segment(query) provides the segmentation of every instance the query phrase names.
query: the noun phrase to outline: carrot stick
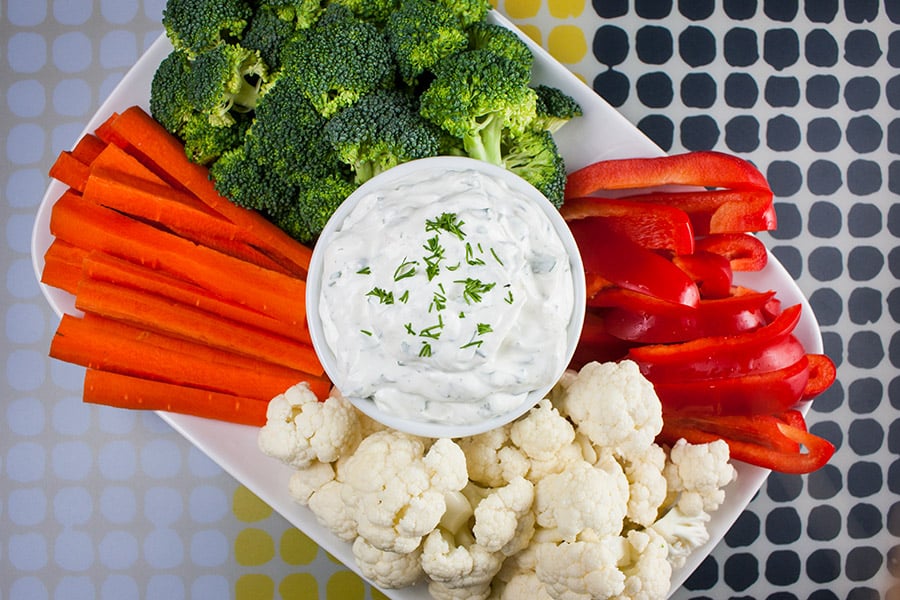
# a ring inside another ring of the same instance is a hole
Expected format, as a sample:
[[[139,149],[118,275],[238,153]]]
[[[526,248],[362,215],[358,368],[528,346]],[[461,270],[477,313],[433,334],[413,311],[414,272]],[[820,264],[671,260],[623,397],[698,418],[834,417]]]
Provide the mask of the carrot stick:
[[[87,255],[87,251],[54,238],[44,255],[44,266],[41,273],[41,282],[52,287],[55,287],[74,294],[82,274],[82,262]]]
[[[111,139],[120,145],[127,144],[126,150],[136,155],[141,161],[174,186],[182,186],[233,223],[255,236],[255,245],[289,268],[305,273],[308,269],[312,250],[301,244],[256,212],[237,206],[218,193],[205,167],[191,162],[186,156],[182,143],[138,106],[131,106],[110,122]]]
[[[137,159],[115,144],[108,144],[95,158],[91,164],[91,169],[108,169],[117,171],[131,175],[147,181],[159,184],[166,184],[163,180],[145,166]]]
[[[49,356],[53,358],[86,367],[115,372],[263,400],[268,400],[302,379],[289,370],[264,369],[264,365],[256,368],[241,364],[212,363],[196,355],[144,342],[140,336],[121,335],[102,326],[102,322],[85,320],[64,314],[51,341]]]
[[[318,377],[253,357],[249,357],[145,328],[138,327],[104,317],[94,313],[85,313],[81,319],[86,327],[99,328],[106,334],[132,339],[168,350],[189,355],[201,361],[224,368],[235,366],[242,368],[249,368],[262,375],[269,375],[276,381],[306,381],[314,393],[321,399],[327,398],[332,383],[324,376]]]
[[[312,347],[293,340],[214,315],[193,307],[175,302],[144,292],[90,279],[83,279],[78,286],[75,302],[76,308],[85,312],[93,312],[113,319],[192,340],[240,354],[258,358],[318,376],[323,374],[323,369]]]
[[[277,272],[293,278],[305,278],[305,273],[301,275],[286,268],[266,254],[244,241],[227,239],[200,232],[195,232],[188,234],[178,234],[182,237],[198,244],[265,269]]]
[[[78,141],[72,150],[72,154],[82,162],[90,166],[96,158],[108,145],[97,136],[88,132]]]
[[[82,264],[85,276],[97,280],[143,291],[212,313],[231,320],[272,333],[276,333],[306,344],[311,344],[308,330],[305,326],[297,327],[286,327],[282,322],[248,308],[212,295],[201,287],[150,268],[108,255],[94,250],[85,257]]]
[[[100,167],[92,168],[83,191],[84,198],[106,207],[158,224],[188,237],[194,232],[232,240],[240,236],[239,228],[214,212],[192,195],[173,188],[166,184],[147,181],[131,174]]]
[[[121,145],[125,142],[114,135],[114,132],[111,126],[113,122],[119,118],[120,114],[117,112],[113,112],[108,117],[108,118],[95,129],[95,135],[105,143],[109,144],[114,143]]]
[[[267,270],[189,241],[85,200],[68,191],[60,197],[51,209],[50,232],[60,239],[89,250],[100,250],[124,259],[158,269],[191,282],[223,298],[257,311],[284,322],[286,326],[305,327],[305,282],[278,272]]]
[[[84,402],[121,408],[144,410],[156,410],[177,413],[259,427],[266,423],[267,402],[221,393],[92,369],[85,374],[83,397]]]
[[[49,170],[49,175],[53,178],[80,192],[83,191],[90,172],[90,167],[81,161],[68,151],[62,151],[57,157],[55,161]]]

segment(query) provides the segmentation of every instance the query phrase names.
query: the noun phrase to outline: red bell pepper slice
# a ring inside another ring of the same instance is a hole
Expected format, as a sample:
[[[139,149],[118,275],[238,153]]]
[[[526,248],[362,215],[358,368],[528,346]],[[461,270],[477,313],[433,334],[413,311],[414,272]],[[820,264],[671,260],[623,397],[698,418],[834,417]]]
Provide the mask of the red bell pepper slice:
[[[670,261],[613,230],[601,219],[579,219],[568,223],[580,251],[586,274],[596,274],[619,287],[673,303],[694,307],[699,303],[699,291],[694,281]]]
[[[712,151],[697,151],[680,154],[650,158],[630,158],[599,161],[573,172],[568,177],[565,194],[566,198],[582,197],[601,190],[617,190],[646,188],[667,185],[689,185],[705,187],[721,187],[733,189],[756,189],[769,190],[768,183],[760,171],[749,162],[734,155]]]
[[[775,292],[743,294],[719,299],[702,299],[695,311],[684,311],[680,314],[653,313],[617,307],[604,310],[605,329],[612,335],[621,339],[644,344],[661,344],[683,342],[705,337],[735,335],[754,330],[767,324],[770,320],[766,308]]]
[[[697,240],[695,244],[696,251],[709,252],[720,255],[729,260],[731,267],[733,271],[761,271],[767,263],[768,254],[764,243],[752,234],[740,233],[724,233],[710,235]]]
[[[577,370],[589,362],[595,361],[600,362],[615,361],[624,357],[633,344],[629,342],[613,337],[606,332],[603,320],[595,311],[588,309],[585,316],[581,334],[573,356],[568,367]]]
[[[730,260],[716,253],[705,251],[699,251],[695,249],[695,253],[676,255],[672,258],[673,263],[684,271],[697,285],[702,298],[725,298],[730,296],[733,279],[733,271]]]
[[[626,196],[623,199],[633,202],[669,206],[682,210],[688,215],[696,235],[705,235],[719,233],[737,233],[772,230],[777,227],[777,219],[772,192],[765,190],[718,190],[659,191]]]
[[[773,371],[763,367],[758,371],[747,371],[739,375],[730,377],[669,379],[649,374],[648,379],[652,382],[663,407],[663,413],[711,415],[732,415],[765,414],[784,411],[796,405],[801,399],[809,378],[808,361],[801,344],[795,340],[783,346],[779,344],[773,351],[776,355],[772,362],[799,356],[798,360],[785,367]]]
[[[808,354],[810,376],[807,385],[802,395],[802,400],[810,400],[823,392],[831,386],[836,378],[836,368],[834,363],[827,355],[821,354]]]
[[[694,416],[666,415],[663,428],[657,439],[659,443],[671,445],[682,438],[691,443],[700,444],[722,439],[728,444],[732,459],[783,473],[794,474],[804,474],[812,472],[827,464],[835,452],[835,447],[829,441],[808,432],[801,414],[797,411],[790,410],[777,415],[757,415],[703,418]],[[806,452],[802,452],[802,447],[806,447]]]
[[[600,287],[587,299],[587,306],[591,308],[603,309],[613,307],[618,307],[637,312],[644,312],[675,317],[681,317],[692,314],[697,308],[683,304],[660,299],[649,295],[615,286]]]
[[[676,254],[691,254],[694,250],[694,233],[690,220],[684,211],[670,206],[656,206],[632,202],[625,200],[590,197],[567,199],[559,211],[566,221],[581,219],[604,218],[611,229],[629,238],[641,246],[654,250],[668,250]]]
[[[653,365],[654,368],[669,365],[686,365],[715,358],[722,360],[729,358],[738,358],[754,348],[759,348],[767,346],[779,338],[787,336],[794,330],[801,316],[801,305],[797,304],[784,309],[772,322],[765,326],[746,333],[730,336],[712,336],[675,344],[659,344],[639,346],[629,350],[629,358],[641,365]]]

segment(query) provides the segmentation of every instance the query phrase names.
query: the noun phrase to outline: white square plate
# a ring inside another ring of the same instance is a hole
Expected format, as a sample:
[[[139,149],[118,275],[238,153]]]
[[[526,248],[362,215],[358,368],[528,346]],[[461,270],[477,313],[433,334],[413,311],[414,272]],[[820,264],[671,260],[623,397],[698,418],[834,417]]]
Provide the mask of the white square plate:
[[[262,454],[257,447],[257,429],[177,414],[159,413],[160,417],[259,497],[348,567],[357,571],[350,546],[322,527],[308,509],[293,502],[288,492],[290,468]],[[535,53],[534,81],[558,87],[576,99],[583,108],[584,116],[558,132],[556,138],[570,171],[602,159],[662,155],[662,151],[591,89],[526,36],[522,36]],[[684,566],[672,574],[672,590],[677,589],[724,535],[764,482],[768,471],[737,462],[738,479],[727,488],[727,500],[709,521],[710,541],[691,555]],[[164,34],[148,50],[127,74],[89,122],[84,132],[92,132],[113,112],[138,104],[147,110],[151,80],[158,64],[172,49]],[[802,293],[782,266],[771,255],[768,266],[759,273],[736,274],[736,283],[762,290],[775,290],[784,306],[800,303],[803,307],[802,318],[794,333],[810,353],[822,353],[821,336],[812,311]],[[43,256],[52,240],[49,230],[50,208],[66,187],[54,180],[49,186],[37,212],[32,241],[32,262],[38,280],[43,267]],[[76,313],[73,296],[57,289],[42,286],[43,293],[56,314]],[[411,600],[428,597],[425,585],[414,588],[384,591],[390,598]],[[489,20],[514,29],[513,25],[496,11],[491,11]]]

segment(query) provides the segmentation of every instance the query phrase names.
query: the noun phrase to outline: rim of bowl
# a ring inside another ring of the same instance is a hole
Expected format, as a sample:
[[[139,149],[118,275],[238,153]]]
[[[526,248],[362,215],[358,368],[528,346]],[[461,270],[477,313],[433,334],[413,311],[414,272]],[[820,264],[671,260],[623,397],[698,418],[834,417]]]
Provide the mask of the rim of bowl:
[[[393,167],[361,184],[338,208],[324,227],[313,250],[308,273],[305,297],[308,327],[313,346],[326,373],[336,387],[340,389],[335,357],[325,337],[319,312],[324,248],[330,238],[364,196],[424,169],[443,171],[459,171],[474,170],[493,178],[499,179],[534,202],[548,218],[567,251],[573,285],[573,308],[567,328],[566,356],[562,368],[552,383],[529,392],[521,404],[514,409],[476,423],[466,424],[446,424],[438,422],[403,418],[379,409],[371,398],[346,397],[348,401],[369,417],[391,428],[413,435],[432,438],[455,438],[475,435],[504,425],[522,416],[548,394],[565,371],[574,353],[582,328],[585,314],[586,296],[582,259],[570,230],[556,207],[528,182],[505,168],[469,157],[439,156],[413,160]]]

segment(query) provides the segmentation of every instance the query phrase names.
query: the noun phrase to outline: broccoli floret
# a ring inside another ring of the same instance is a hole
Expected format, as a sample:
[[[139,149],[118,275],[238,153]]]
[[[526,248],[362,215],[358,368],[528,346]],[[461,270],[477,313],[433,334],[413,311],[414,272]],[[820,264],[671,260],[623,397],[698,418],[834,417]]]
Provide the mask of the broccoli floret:
[[[463,27],[467,27],[475,23],[483,21],[486,18],[488,11],[493,8],[488,0],[436,0],[441,6],[455,16]]]
[[[222,154],[210,167],[210,175],[218,192],[240,206],[253,210],[258,210],[269,216],[283,212],[286,206],[293,202],[297,193],[296,188],[264,166],[247,155],[246,146],[238,146]]]
[[[481,49],[488,50],[509,59],[518,65],[530,76],[534,59],[532,51],[528,46],[516,33],[506,27],[482,21],[471,25],[467,30],[470,49]]]
[[[464,50],[468,43],[468,36],[455,17],[434,0],[402,0],[400,7],[389,15],[385,28],[385,32],[400,75],[407,84],[413,85],[421,74],[429,70],[441,60],[454,53]]]
[[[163,59],[154,73],[151,83],[149,106],[151,115],[169,132],[178,135],[184,125],[191,117],[194,111],[193,104],[189,96],[190,84],[190,62],[185,52],[174,50]]]
[[[274,217],[274,222],[291,236],[304,243],[311,243],[315,241],[331,217],[343,201],[358,187],[339,173],[336,172],[325,177],[307,179],[301,187],[296,200]]]
[[[189,97],[196,111],[207,114],[213,125],[225,126],[234,123],[234,116],[232,112],[248,112],[256,106],[260,93],[261,86],[267,77],[267,70],[258,53],[238,45],[224,43],[201,53],[192,61],[190,70],[191,86]]]
[[[505,138],[503,146],[504,157],[503,164],[507,169],[518,175],[533,185],[557,208],[562,207],[566,178],[566,172],[564,160],[551,133],[545,130],[530,130],[510,140]]]
[[[395,71],[387,41],[383,33],[372,24],[359,19],[347,8],[338,4],[330,4],[319,21],[300,38],[293,41],[286,46],[282,54],[283,68],[300,82],[300,90],[323,116],[329,117],[340,109],[353,103],[366,94],[376,89],[393,83]]]
[[[440,130],[419,115],[417,106],[409,95],[399,90],[379,90],[361,98],[357,103],[341,111],[331,118],[325,128],[325,135],[335,149],[338,159],[349,165],[355,174],[355,183],[361,183],[402,162],[437,155],[439,148]]]
[[[340,4],[348,8],[360,19],[377,24],[383,24],[391,13],[397,8],[398,0],[332,0],[332,3]]]
[[[240,42],[241,46],[259,52],[260,57],[271,72],[277,71],[281,66],[281,50],[296,33],[298,29],[293,21],[280,18],[273,8],[262,6],[257,8]]]
[[[280,176],[293,184],[304,175],[317,176],[329,173],[337,162],[331,147],[324,135],[325,118],[318,113],[307,98],[301,92],[301,82],[291,74],[283,72],[261,98],[254,112],[254,121],[246,135],[247,153],[261,163],[267,165]]]
[[[470,50],[453,55],[442,61],[435,67],[435,78],[420,97],[420,112],[424,117],[462,140],[466,153],[471,157],[502,165],[501,137],[506,134],[514,137],[524,132],[535,115],[536,93],[529,85],[529,78],[513,61],[486,50]]]
[[[257,6],[257,12],[261,9],[270,9],[282,20],[292,22],[297,29],[304,29],[312,26],[319,18],[323,10],[323,2],[320,0],[260,0]]]
[[[582,109],[575,99],[555,87],[541,84],[534,87],[537,94],[537,100],[536,109],[537,117],[534,123],[536,127],[552,132],[556,132],[570,120],[582,115]]]
[[[192,57],[223,42],[233,42],[239,39],[253,12],[252,6],[244,0],[167,0],[162,16],[162,24],[169,39],[175,48],[182,50]]]
[[[250,125],[252,119],[247,115],[237,115],[234,123],[226,126],[218,126],[211,124],[208,118],[203,113],[195,113],[185,124],[181,130],[180,136],[184,143],[186,153],[191,162],[207,165],[215,160],[225,152],[242,145],[244,140],[244,136]]]

